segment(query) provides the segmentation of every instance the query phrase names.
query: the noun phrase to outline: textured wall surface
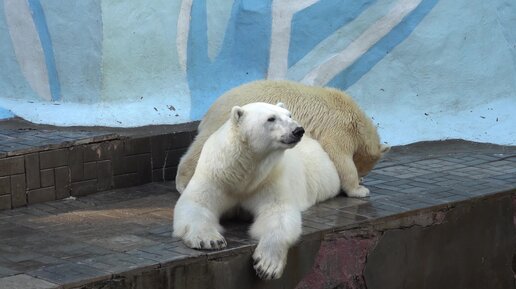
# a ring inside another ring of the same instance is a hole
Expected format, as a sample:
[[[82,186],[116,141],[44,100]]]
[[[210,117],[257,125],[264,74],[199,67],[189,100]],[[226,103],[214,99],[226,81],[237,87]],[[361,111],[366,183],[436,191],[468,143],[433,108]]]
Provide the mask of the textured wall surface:
[[[504,144],[516,144],[516,133],[511,125],[516,122],[516,30],[516,2],[509,0],[482,1],[396,0],[241,0],[123,1],[89,0],[77,2],[62,0],[0,0],[0,118],[16,115],[37,123],[64,125],[102,125],[127,127],[161,123],[174,124],[200,119],[213,100],[224,91],[243,83],[258,79],[289,79],[316,85],[327,85],[347,90],[374,120],[384,141],[393,145],[425,140],[456,138]]]

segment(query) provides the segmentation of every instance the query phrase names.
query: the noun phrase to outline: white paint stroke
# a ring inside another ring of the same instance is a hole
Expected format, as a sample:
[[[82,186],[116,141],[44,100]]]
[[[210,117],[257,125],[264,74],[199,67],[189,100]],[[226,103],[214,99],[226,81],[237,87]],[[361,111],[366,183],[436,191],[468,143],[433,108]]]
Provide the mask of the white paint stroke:
[[[292,17],[295,13],[308,7],[319,1],[320,0],[274,0],[272,4],[272,24],[271,39],[269,65],[267,76],[268,79],[284,79],[286,76],[288,68],[288,54],[290,42]]]
[[[311,71],[303,78],[302,82],[311,85],[325,85],[339,73],[351,65],[361,56],[366,52],[377,42],[394,28],[398,24],[403,20],[403,18],[416,8],[420,4],[422,0],[399,0],[385,16],[381,18],[373,24],[363,33],[342,51],[330,57],[323,63]]]
[[[41,42],[34,23],[27,1],[15,0],[4,0],[4,11],[8,28],[16,58],[20,66],[21,71],[32,89],[43,99],[48,101],[52,100],[45,58]]]
[[[230,19],[234,0],[220,0],[216,1],[212,0],[206,0],[207,20],[207,28],[208,50],[208,56],[210,60],[214,60],[219,53],[221,49],[223,42],[227,25]]]
[[[345,49],[351,42],[357,38],[369,28],[370,24],[375,22],[385,15],[385,14],[396,3],[391,0],[376,0],[373,4],[351,21],[338,29],[329,36],[316,45],[313,49],[295,63],[288,68],[286,78],[292,80],[301,81],[305,75],[307,75],[309,71],[326,61],[329,55],[333,55]]]
[[[187,57],[187,53],[188,37],[190,28],[192,4],[193,0],[184,0],[181,2],[180,11],[178,17],[177,25],[176,44],[177,51],[179,64],[182,71],[186,73]]]

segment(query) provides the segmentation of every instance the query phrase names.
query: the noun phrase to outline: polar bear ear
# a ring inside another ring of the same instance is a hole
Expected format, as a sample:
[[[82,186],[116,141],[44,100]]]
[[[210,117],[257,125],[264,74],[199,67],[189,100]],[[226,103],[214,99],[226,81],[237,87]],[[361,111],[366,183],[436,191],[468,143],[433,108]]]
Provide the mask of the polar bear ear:
[[[240,107],[238,106],[234,106],[231,111],[231,118],[233,122],[233,123],[237,124],[241,119],[244,114],[244,110]]]
[[[276,106],[286,109],[286,107],[284,103],[280,102],[279,101],[276,105]]]
[[[382,144],[380,146],[380,150],[382,154],[384,154],[390,151],[390,146],[389,146]]]

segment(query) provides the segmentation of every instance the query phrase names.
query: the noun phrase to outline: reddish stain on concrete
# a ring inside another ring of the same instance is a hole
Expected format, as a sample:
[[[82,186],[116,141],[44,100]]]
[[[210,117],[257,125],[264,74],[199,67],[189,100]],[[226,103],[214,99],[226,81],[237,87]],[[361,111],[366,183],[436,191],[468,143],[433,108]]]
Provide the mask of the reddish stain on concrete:
[[[335,288],[358,289],[366,288],[365,280],[363,275],[367,256],[377,243],[379,235],[375,233],[354,231],[346,231],[328,235],[322,243],[311,271],[303,279],[296,287],[296,289],[312,289]]]

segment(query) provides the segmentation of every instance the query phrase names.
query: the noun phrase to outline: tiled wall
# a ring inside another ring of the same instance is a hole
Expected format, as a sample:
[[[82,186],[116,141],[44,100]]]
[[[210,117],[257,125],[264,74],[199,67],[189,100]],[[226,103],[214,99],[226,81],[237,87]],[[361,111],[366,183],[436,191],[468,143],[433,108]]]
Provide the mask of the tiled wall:
[[[16,156],[8,156],[0,159],[0,209],[7,209],[74,196],[80,196],[115,188],[120,188],[138,185],[154,181],[174,180],[178,162],[192,140],[194,133],[187,131],[162,135],[134,138],[124,138],[89,144],[77,145],[65,148],[38,151]]]

